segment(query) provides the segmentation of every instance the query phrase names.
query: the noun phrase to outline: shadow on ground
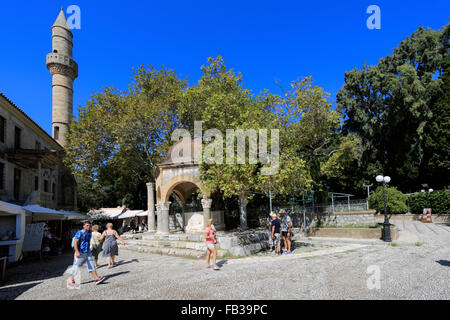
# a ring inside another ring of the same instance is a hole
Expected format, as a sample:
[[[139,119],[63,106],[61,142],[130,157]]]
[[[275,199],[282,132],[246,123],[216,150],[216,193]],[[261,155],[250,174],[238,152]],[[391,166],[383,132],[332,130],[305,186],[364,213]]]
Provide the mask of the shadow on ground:
[[[437,260],[439,261],[435,261],[443,266],[445,266],[450,267],[450,261],[446,260]]]
[[[60,256],[53,256],[41,261],[29,261],[23,262],[17,265],[8,266],[6,270],[6,281],[2,284],[3,286],[14,285],[21,283],[35,281],[39,281],[62,276],[67,269],[67,267],[73,265],[73,253],[66,253]]]
[[[216,265],[221,268],[224,265],[228,263],[228,260],[222,260],[217,262],[216,261]]]
[[[0,300],[13,300],[19,296],[23,293],[36,286],[40,284],[42,282],[37,282],[39,283],[34,283],[30,284],[15,286],[16,287],[3,288],[5,289],[0,288]]]
[[[125,274],[129,273],[131,271],[121,271],[123,272],[118,272],[113,274],[105,275],[105,279],[106,278],[104,282],[103,282],[104,284],[108,283],[107,281],[111,278]],[[92,278],[90,281],[86,281],[81,283],[82,285],[85,284],[93,283],[94,281]]]
[[[11,265],[6,268],[6,281],[0,284],[0,300],[12,300],[28,290],[48,279],[57,278],[63,276],[67,269],[73,265],[73,252],[69,250],[62,255],[58,256],[53,256],[41,261],[40,260],[28,261],[23,262],[17,265]],[[124,260],[117,262],[117,266],[125,265],[130,263],[139,262],[138,258],[129,260]],[[130,272],[128,270],[107,275],[107,279],[123,274]],[[35,282],[31,284],[18,285],[26,282]],[[7,288],[3,288],[6,286],[10,286]],[[82,266],[85,267],[86,263]],[[94,280],[87,282],[88,283]]]

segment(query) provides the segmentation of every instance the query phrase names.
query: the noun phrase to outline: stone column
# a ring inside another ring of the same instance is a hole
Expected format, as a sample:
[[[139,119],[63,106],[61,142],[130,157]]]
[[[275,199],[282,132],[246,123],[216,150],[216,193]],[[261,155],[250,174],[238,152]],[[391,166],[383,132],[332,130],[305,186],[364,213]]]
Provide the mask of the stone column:
[[[204,198],[201,201],[203,209],[204,223],[204,228],[206,225],[206,223],[208,219],[211,219],[211,211],[212,199]]]
[[[151,182],[146,184],[147,185],[148,197],[148,219],[147,223],[149,232],[154,232],[156,231],[155,218],[155,213],[154,192],[154,188],[155,184]]]
[[[169,234],[169,210],[171,202],[161,202],[156,205],[156,206],[158,214],[157,215],[157,233],[160,234]]]

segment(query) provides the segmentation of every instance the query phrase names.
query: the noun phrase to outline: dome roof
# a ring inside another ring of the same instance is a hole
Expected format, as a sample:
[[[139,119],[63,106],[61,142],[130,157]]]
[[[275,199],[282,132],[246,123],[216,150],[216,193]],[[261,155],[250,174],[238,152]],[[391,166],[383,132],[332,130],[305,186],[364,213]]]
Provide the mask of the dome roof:
[[[201,147],[201,143],[196,141],[195,139],[181,139],[170,147],[162,164],[165,165],[175,164],[194,163],[194,158],[195,150]],[[190,156],[188,155],[184,155],[184,151],[190,147],[191,152]]]

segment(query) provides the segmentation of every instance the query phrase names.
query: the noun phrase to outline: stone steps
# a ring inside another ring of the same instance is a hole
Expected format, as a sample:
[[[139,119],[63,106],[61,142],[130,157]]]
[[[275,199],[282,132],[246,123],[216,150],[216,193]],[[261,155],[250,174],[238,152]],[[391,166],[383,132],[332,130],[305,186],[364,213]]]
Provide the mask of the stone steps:
[[[167,235],[163,235],[147,232],[148,233],[128,234],[120,235],[130,246],[134,250],[145,252],[152,252],[165,254],[182,255],[200,257],[205,256],[206,252],[206,247],[203,234],[196,234],[174,233]],[[218,232],[217,237],[219,241],[217,248],[219,258],[228,254],[232,256],[247,256],[255,254],[268,248],[267,231],[263,230],[251,230],[242,232]],[[124,249],[128,249],[125,245]]]
[[[196,258],[202,258],[206,256],[206,244],[198,242],[176,241],[138,240],[126,240],[126,246],[119,245],[121,249],[141,252],[152,253],[167,255],[182,256]],[[217,249],[217,257],[223,257],[228,254],[228,250]]]

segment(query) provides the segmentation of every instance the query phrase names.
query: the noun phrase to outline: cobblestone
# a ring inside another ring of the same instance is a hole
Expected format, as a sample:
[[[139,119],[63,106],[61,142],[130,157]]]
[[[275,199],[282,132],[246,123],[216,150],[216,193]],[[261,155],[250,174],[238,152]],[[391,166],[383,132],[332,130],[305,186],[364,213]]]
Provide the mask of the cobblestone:
[[[266,254],[238,259],[219,259],[220,271],[206,270],[204,261],[122,250],[118,258],[119,266],[107,270],[103,259],[98,274],[108,276],[103,284],[95,286],[85,266],[82,267],[82,289],[69,290],[66,286],[72,255],[57,257],[45,262],[28,263],[7,270],[7,281],[0,289],[0,299],[84,299],[88,300],[107,299],[257,299],[442,299],[450,300],[450,246],[450,227],[443,225],[416,226],[404,225],[409,231],[416,227],[422,245],[398,241],[397,247],[387,243],[340,243],[303,240],[295,249],[293,255],[279,256]],[[377,266],[380,271],[380,289],[368,289],[367,282],[370,276],[368,266]],[[278,284],[268,286],[268,279],[274,275],[279,279]]]

